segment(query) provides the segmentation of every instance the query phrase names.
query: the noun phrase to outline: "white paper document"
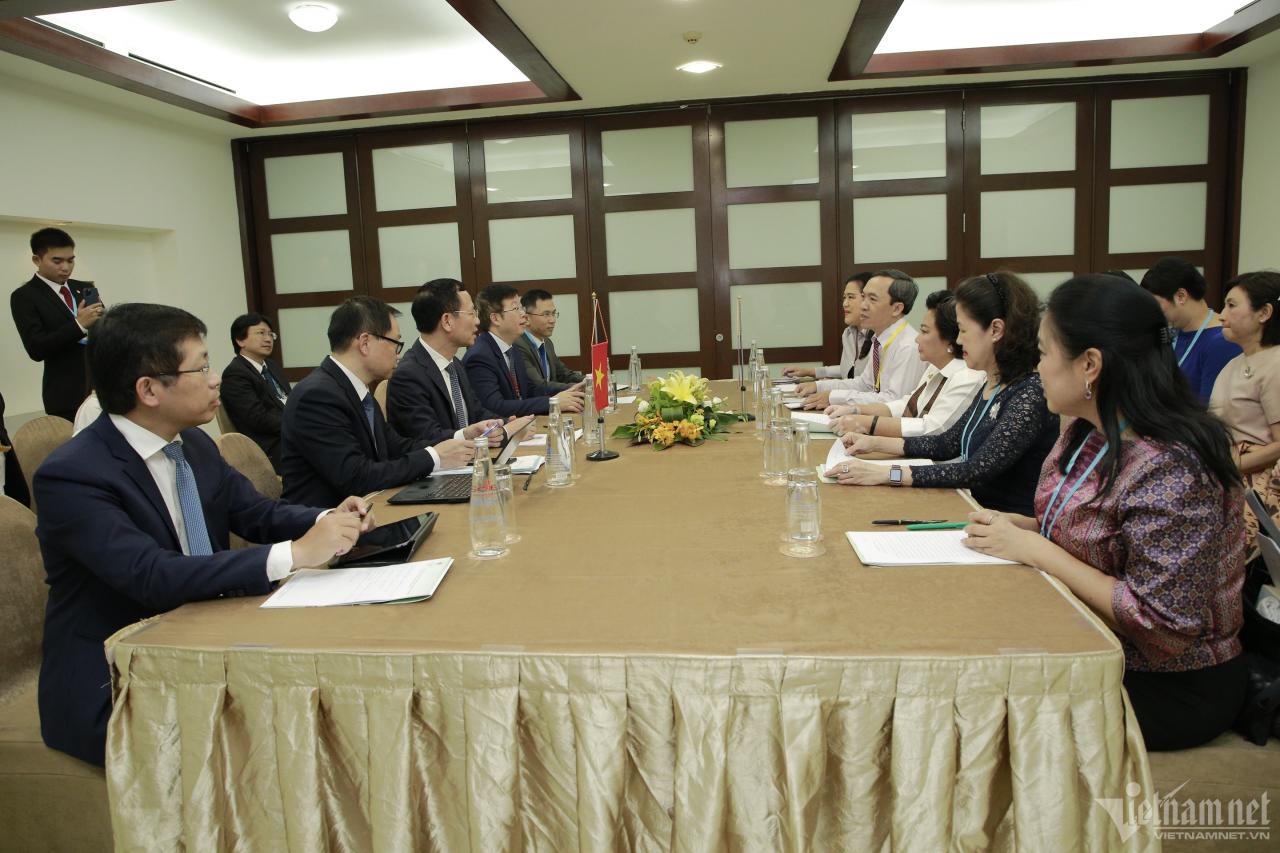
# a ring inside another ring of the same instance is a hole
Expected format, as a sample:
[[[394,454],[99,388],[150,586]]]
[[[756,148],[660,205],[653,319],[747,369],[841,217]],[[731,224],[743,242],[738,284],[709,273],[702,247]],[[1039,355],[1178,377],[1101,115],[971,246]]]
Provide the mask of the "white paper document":
[[[518,446],[523,447],[545,446],[547,442],[547,433],[535,433],[528,438],[520,442]]]
[[[510,461],[513,474],[529,474],[539,469],[545,461],[545,457],[541,455],[532,455],[530,456],[515,456]],[[472,466],[458,468],[433,470],[429,476],[434,477],[456,475],[472,475]]]
[[[1011,561],[989,555],[970,549],[960,543],[965,537],[964,530],[937,530],[933,531],[846,532],[846,536],[862,563],[868,566],[897,566],[995,564],[1014,565]]]
[[[629,395],[627,396],[621,396],[617,397],[617,403],[620,405],[625,405],[633,403],[636,401],[636,395]]]
[[[854,459],[871,464],[885,467],[889,467],[896,464],[906,467],[915,466],[925,466],[935,464],[931,459],[903,459],[899,458],[881,459],[867,459],[848,455],[842,441],[838,440],[831,445],[823,468],[820,469],[820,473],[830,469],[838,464]]]
[[[834,434],[829,417],[820,412],[812,412],[792,411],[791,415],[794,420],[804,421],[809,424],[811,433],[821,433]]]
[[[301,569],[262,604],[261,608],[287,608],[335,606],[386,603],[405,603],[425,600],[433,595],[453,562],[452,557],[384,566],[356,567],[341,569]]]

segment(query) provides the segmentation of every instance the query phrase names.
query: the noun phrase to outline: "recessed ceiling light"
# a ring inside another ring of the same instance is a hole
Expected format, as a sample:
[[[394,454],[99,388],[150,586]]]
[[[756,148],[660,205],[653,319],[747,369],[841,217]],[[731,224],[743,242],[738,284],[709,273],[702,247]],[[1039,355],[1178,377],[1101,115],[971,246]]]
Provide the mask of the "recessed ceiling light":
[[[297,27],[310,32],[323,32],[333,27],[339,18],[336,10],[329,6],[316,3],[304,3],[294,6],[288,13],[289,18]]]
[[[723,67],[720,63],[704,60],[696,60],[677,66],[677,70],[695,74],[703,74]]]

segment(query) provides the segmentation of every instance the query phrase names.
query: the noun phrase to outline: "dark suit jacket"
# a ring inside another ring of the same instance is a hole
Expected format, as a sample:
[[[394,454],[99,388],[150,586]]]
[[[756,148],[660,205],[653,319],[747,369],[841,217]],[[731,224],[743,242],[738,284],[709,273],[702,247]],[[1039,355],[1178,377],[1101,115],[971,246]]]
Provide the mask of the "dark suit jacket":
[[[550,376],[543,372],[541,360],[533,343],[526,333],[522,333],[514,344],[524,358],[527,372],[539,381],[546,383],[558,391],[563,390],[583,379],[583,374],[569,369],[557,356],[553,342],[550,338],[543,340],[550,370]]]
[[[121,627],[192,601],[227,595],[264,594],[271,588],[265,572],[269,545],[229,550],[229,531],[256,542],[277,542],[301,537],[313,524],[320,510],[289,505],[261,496],[244,477],[224,462],[214,442],[199,428],[183,430],[184,453],[195,475],[214,555],[184,557],[169,512],[145,464],[105,414],[51,454],[35,474],[34,487],[39,507],[37,531],[49,585],[39,689],[42,737],[49,746],[101,766],[111,694],[102,642]]]
[[[529,374],[521,357],[515,357],[516,376],[522,392],[518,397],[508,377],[508,365],[492,335],[487,332],[480,332],[474,345],[469,348],[463,361],[473,390],[481,405],[499,417],[518,416],[532,414],[547,414],[549,409],[548,398],[557,391],[542,384]]]
[[[34,275],[31,280],[14,290],[11,296],[11,309],[17,331],[28,354],[33,360],[45,362],[42,392],[45,412],[72,421],[79,406],[88,395],[89,385],[85,347],[79,343],[84,336],[73,315],[59,296],[43,281]],[[67,280],[78,307],[82,301],[84,289],[91,285],[75,280]]]
[[[26,482],[15,453],[11,451],[4,453],[5,482],[4,494],[26,506],[30,506],[30,499]],[[11,441],[4,423],[5,401],[0,394],[0,445],[11,446]]]
[[[249,437],[260,446],[275,466],[279,466],[280,438],[284,406],[278,399],[268,383],[244,357],[236,355],[222,373],[221,397],[222,403],[236,430]],[[291,389],[281,370],[268,359],[265,367],[286,392]]]
[[[392,428],[401,435],[410,436],[430,446],[452,438],[456,430],[448,381],[419,339],[406,353],[389,381],[387,397],[388,419]],[[498,416],[484,408],[473,392],[462,362],[455,357],[454,363],[470,424]]]
[[[280,469],[285,500],[321,506],[337,506],[345,497],[405,484],[428,475],[435,464],[424,443],[408,439],[389,428],[379,408],[375,405],[376,448],[361,402],[344,371],[330,357],[293,388],[284,410]]]

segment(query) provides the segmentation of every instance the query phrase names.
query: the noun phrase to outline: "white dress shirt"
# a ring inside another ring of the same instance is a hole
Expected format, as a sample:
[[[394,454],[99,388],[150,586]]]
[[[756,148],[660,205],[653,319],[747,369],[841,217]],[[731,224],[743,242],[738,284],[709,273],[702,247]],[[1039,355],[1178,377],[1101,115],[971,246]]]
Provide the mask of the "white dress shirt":
[[[189,556],[190,552],[184,518],[181,512],[176,480],[176,463],[163,453],[168,441],[121,415],[110,414],[110,420],[133,450],[139,455],[153,479],[163,500],[178,537],[182,553]],[[292,540],[272,545],[267,558],[266,573],[269,580],[274,582],[287,576],[293,569]],[[181,444],[183,438],[179,435],[174,440]]]
[[[338,360],[331,356],[327,356],[344,374],[350,382],[362,406],[364,400],[371,392],[368,386],[357,376]],[[441,459],[433,447],[429,446],[425,448],[431,457],[436,468],[442,467]]]
[[[835,366],[823,366],[815,369],[815,379],[851,379],[850,370],[853,369],[853,377],[859,375],[866,367],[869,362],[869,357],[859,359],[862,342],[867,339],[861,331],[853,327],[846,326],[842,334],[842,354],[840,364]]]
[[[54,292],[61,304],[66,305],[61,292],[62,287],[66,286],[71,296],[72,302],[77,308],[80,307],[74,293],[69,285],[60,285],[36,273],[36,277],[48,285]],[[76,308],[69,309],[73,318],[86,336],[88,331],[84,326],[79,323]]]
[[[915,392],[886,404],[893,417],[901,418],[901,436],[908,437],[940,434],[950,428],[967,411],[974,396],[986,381],[985,372],[969,369],[961,358],[953,358],[941,370],[929,364],[917,388],[923,387],[916,406],[920,409],[927,404],[942,383],[942,388],[929,411],[921,417],[903,418],[903,413],[910,398]]]
[[[830,392],[829,402],[833,405],[887,402],[909,395],[918,384],[926,365],[920,360],[915,345],[917,330],[908,324],[904,317],[877,335],[881,348],[879,388],[870,364],[854,379],[836,379],[818,380],[817,387],[818,392]]]
[[[73,437],[94,422],[99,417],[103,410],[95,392],[91,391],[89,395],[82,403],[76,413],[73,425]]]
[[[443,377],[447,388],[449,388],[449,375],[447,369],[453,362],[436,351],[426,342],[425,338],[420,338],[422,345]],[[447,396],[452,410],[458,415],[451,388]],[[465,439],[463,428],[454,432],[453,437],[460,440]],[[461,382],[459,378],[459,386],[461,389]]]

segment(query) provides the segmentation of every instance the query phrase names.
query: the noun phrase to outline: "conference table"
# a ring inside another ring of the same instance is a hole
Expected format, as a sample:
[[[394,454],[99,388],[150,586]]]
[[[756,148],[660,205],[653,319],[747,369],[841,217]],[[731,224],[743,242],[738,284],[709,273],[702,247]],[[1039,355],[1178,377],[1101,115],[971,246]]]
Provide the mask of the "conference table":
[[[801,560],[780,553],[786,489],[761,480],[762,445],[752,424],[739,424],[726,440],[658,451],[611,438],[618,460],[588,464],[580,441],[572,487],[548,488],[544,468],[514,500],[521,539],[500,559],[469,558],[468,505],[436,505],[440,520],[416,557],[453,557],[454,563],[433,598],[420,603],[311,609],[261,609],[262,597],[196,602],[118,632],[108,643],[115,697],[107,747],[107,770],[117,849],[300,850],[1064,850],[1159,849],[1152,827],[1123,832],[1100,802],[1152,790],[1143,742],[1122,687],[1123,654],[1111,632],[1061,585],[1027,566],[865,567],[843,536],[885,516],[964,519],[971,506],[957,491],[821,486],[824,555]],[[387,505],[392,488],[374,498],[379,524],[424,510]],[[634,416],[634,403],[609,416],[606,431]],[[816,465],[830,441],[817,437],[810,451]]]

